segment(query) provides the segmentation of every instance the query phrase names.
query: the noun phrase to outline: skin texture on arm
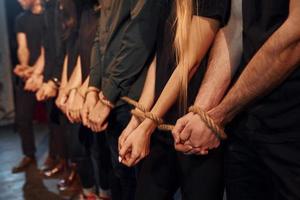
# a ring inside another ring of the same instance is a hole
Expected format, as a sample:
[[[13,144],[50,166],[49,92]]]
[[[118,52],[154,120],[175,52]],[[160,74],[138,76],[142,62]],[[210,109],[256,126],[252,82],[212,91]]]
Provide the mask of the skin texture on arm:
[[[66,86],[68,82],[67,74],[68,56],[67,54],[64,59],[63,70],[62,69],[61,84],[59,90],[58,96],[55,103],[56,103],[57,107],[59,108],[65,113],[66,104],[68,93],[66,89]]]
[[[89,77],[87,77],[87,78],[81,86],[76,90],[74,100],[73,102],[67,109],[69,113],[70,121],[74,123],[78,123],[81,122],[81,113],[80,113],[83,107],[84,102],[85,94],[88,88],[89,81]]]
[[[209,61],[205,75],[198,92],[194,105],[198,106],[205,111],[208,111],[218,105],[224,96],[238,67],[242,53],[242,12],[242,0],[237,0],[232,2],[231,7],[231,15],[227,25],[219,31],[214,42],[214,44],[210,53]],[[197,114],[191,113],[191,112],[178,120],[172,133],[175,140],[175,148],[179,151],[185,152],[188,147],[182,144],[189,140],[186,144],[193,146],[189,141],[193,141],[193,137],[195,134],[198,138],[200,134],[203,134],[210,138],[211,141],[210,148],[219,146],[219,141],[211,132],[207,133],[198,125],[203,123],[201,119]],[[206,154],[208,152],[203,149],[202,154]]]
[[[300,29],[299,25],[300,11],[300,1],[296,0],[291,0],[290,2],[289,15],[287,19],[277,31],[271,36],[254,56],[244,70],[234,85],[219,105],[210,111],[210,115],[220,124],[225,124],[232,120],[236,114],[240,112],[243,108],[257,98],[265,95],[285,80],[300,64]]]
[[[219,23],[215,20],[207,18],[202,17],[194,16],[191,23],[190,35],[189,38],[190,38],[188,47],[184,53],[186,63],[189,63],[188,69],[190,78],[193,73],[194,73],[202,59],[205,55],[212,43],[217,32],[219,27]],[[149,119],[145,119],[128,137],[120,151],[120,155],[123,159],[123,164],[130,166],[134,165],[137,163],[149,153],[149,149],[150,137],[154,131],[156,127],[156,123]],[[179,77],[180,70],[180,66],[177,66],[169,80],[163,90],[161,94],[151,111],[155,115],[159,117],[163,117],[164,115],[175,102],[180,92],[180,75]],[[125,154],[129,159],[124,160]],[[127,153],[132,155],[126,155]]]
[[[154,102],[155,94],[155,85],[156,65],[156,57],[155,57],[152,62],[148,70],[143,89],[139,100],[139,104],[144,105],[142,106],[148,110],[152,108]],[[122,133],[119,138],[119,150],[121,150],[121,148],[127,138],[134,129],[141,123],[139,119],[138,119],[134,116],[133,115],[130,121],[127,126]]]
[[[30,91],[35,92],[42,86],[43,80],[43,76],[42,74],[44,69],[45,63],[45,52],[44,47],[41,47],[41,51],[40,55],[35,63],[31,69],[33,69],[33,71],[30,76],[26,82],[24,89]]]
[[[70,109],[74,103],[75,98],[77,90],[82,84],[82,72],[81,59],[79,55],[77,59],[76,65],[70,77],[66,86],[66,90],[68,94],[69,93],[66,105],[66,114],[68,118],[71,122],[73,122],[72,118],[70,115]]]
[[[247,105],[257,98],[262,96],[268,93],[285,79],[296,68],[300,61],[300,30],[297,24],[300,16],[300,2],[296,0],[292,0],[290,3],[290,13],[287,19],[278,30],[273,33],[273,34],[258,51],[254,56],[241,74],[237,81],[228,92],[223,99],[220,104],[210,110],[208,113],[215,122],[221,126],[225,125],[228,122]],[[211,142],[210,138],[201,134],[198,135],[194,134],[195,137],[190,139],[194,147],[208,148]],[[201,130],[206,132],[206,135],[212,134],[212,131],[203,124],[199,126]]]
[[[28,66],[29,58],[29,54],[30,56],[29,50],[27,46],[27,39],[25,33],[17,33],[17,38],[18,48],[17,53],[18,59],[20,64],[16,66],[15,70],[14,68],[14,73],[21,78],[26,79],[29,77],[25,77],[25,73],[24,75],[25,70],[31,69]]]

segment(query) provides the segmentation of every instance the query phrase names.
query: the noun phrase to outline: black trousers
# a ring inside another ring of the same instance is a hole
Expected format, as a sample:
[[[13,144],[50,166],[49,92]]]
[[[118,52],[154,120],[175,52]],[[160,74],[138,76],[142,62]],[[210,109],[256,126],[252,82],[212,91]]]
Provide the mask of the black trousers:
[[[66,138],[64,135],[64,133],[67,127],[61,121],[62,114],[60,110],[56,107],[55,103],[55,99],[51,99],[47,101],[46,100],[46,105],[47,115],[49,127],[49,155],[53,158],[57,158],[66,159],[68,158],[67,151]]]
[[[154,136],[151,142],[151,147],[150,154],[144,159],[139,173],[136,196],[135,200],[172,200],[175,193],[180,187],[183,200],[222,200],[224,188],[223,185],[223,150],[221,147],[212,151],[206,156],[185,155],[176,151],[173,145],[164,142]],[[168,134],[170,133],[158,132],[158,131],[154,134]]]
[[[22,84],[15,86],[15,120],[16,128],[19,134],[21,139],[21,143],[23,154],[30,157],[34,157],[35,155],[36,150],[34,133],[33,128],[33,122],[34,109],[37,102],[34,93],[25,91],[23,88],[23,84]]]
[[[24,84],[20,83],[15,88],[15,105],[16,109],[15,116],[16,116],[15,121],[17,130],[20,135],[21,139],[21,143],[23,154],[27,156],[33,157],[36,151],[35,140],[33,126],[33,118],[35,107],[37,103],[35,93],[24,91]],[[57,157],[66,158],[66,148],[63,135],[62,133],[66,130],[64,128],[59,122],[59,111],[54,104],[54,100],[50,100],[46,102],[46,106],[48,118],[49,138],[49,155],[53,158]]]
[[[111,166],[110,153],[108,147],[106,143],[106,138],[104,133],[94,133],[89,129],[81,125],[77,124],[69,124],[67,138],[69,149],[68,147],[69,156],[73,163],[77,163],[77,171],[79,175],[83,188],[90,188],[99,185],[102,189],[107,190],[110,188],[110,182]]]
[[[118,159],[119,155],[118,150],[118,139],[123,130],[125,129],[131,117],[130,111],[131,107],[127,105],[124,105],[114,109],[111,113],[108,120],[109,125],[106,131],[106,136],[108,144],[110,151],[113,170],[114,173],[111,187],[112,197],[113,200],[133,200],[135,192],[136,186],[136,173],[135,168],[131,168],[127,167],[119,162]]]
[[[240,136],[232,135],[229,139],[225,159],[225,171],[227,200],[300,200],[300,139],[291,140],[282,139],[270,141],[262,141],[259,133],[255,132],[240,132]]]

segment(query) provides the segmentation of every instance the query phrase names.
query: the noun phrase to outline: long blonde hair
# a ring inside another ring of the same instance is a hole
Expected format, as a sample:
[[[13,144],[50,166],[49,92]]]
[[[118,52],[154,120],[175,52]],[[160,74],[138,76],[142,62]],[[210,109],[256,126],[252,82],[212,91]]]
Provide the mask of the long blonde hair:
[[[176,57],[177,65],[180,66],[180,86],[181,84],[179,103],[180,101],[180,106],[185,112],[186,110],[187,104],[188,86],[189,72],[188,68],[189,64],[187,59],[185,57],[184,53],[189,47],[189,35],[193,14],[193,0],[176,0],[176,21],[175,19],[176,29],[174,42]]]

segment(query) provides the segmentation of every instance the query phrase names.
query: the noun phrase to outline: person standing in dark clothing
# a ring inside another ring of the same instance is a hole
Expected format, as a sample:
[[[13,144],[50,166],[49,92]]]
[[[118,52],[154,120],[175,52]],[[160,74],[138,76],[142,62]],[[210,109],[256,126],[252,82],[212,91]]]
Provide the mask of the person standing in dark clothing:
[[[230,134],[225,157],[225,175],[227,199],[234,200],[288,199],[292,200],[300,199],[300,194],[299,190],[300,160],[299,120],[300,116],[300,70],[299,66],[300,60],[300,29],[299,25],[300,13],[300,2],[296,0],[280,0],[275,2],[268,0],[242,0],[243,36],[243,50],[241,56],[241,63],[238,67],[238,72],[233,80],[232,86],[224,97],[222,92],[219,102],[208,111],[211,118],[221,126],[228,125],[227,130]],[[201,120],[191,116],[178,124],[178,129],[183,130],[179,127],[190,126],[184,131],[179,131],[178,137],[186,140],[195,147],[210,149],[211,139],[206,135],[213,134],[211,130],[204,125]],[[214,80],[216,85],[221,83],[218,77],[225,76],[217,72],[210,75],[210,80]],[[211,87],[207,93],[217,95],[218,88]]]
[[[83,189],[83,191],[80,195],[86,198],[96,197],[96,190],[98,189],[100,198],[110,198],[109,191],[110,186],[109,183],[109,178],[111,170],[110,154],[106,142],[105,135],[100,133],[99,134],[95,134],[89,129],[81,125],[80,124],[79,133],[72,136],[73,137],[72,141],[76,143],[76,151],[72,159],[77,165],[77,169]],[[73,123],[81,123],[80,112],[84,102],[84,95],[88,87],[89,73],[89,69],[91,61],[91,52],[98,25],[99,11],[98,6],[95,1],[91,0],[92,1],[85,1],[82,5],[82,10],[80,20],[78,36],[78,59],[79,65],[76,66],[71,74],[71,77],[68,79],[67,88],[72,88],[68,96],[66,107],[66,114],[69,120]],[[97,179],[99,182],[99,188],[97,188]],[[96,161],[94,166],[92,160]]]
[[[97,65],[91,66],[90,77],[90,83],[82,113],[83,122],[95,132],[99,132],[106,129],[106,133],[107,142],[109,146],[114,173],[117,178],[112,186],[112,197],[114,200],[123,199],[134,199],[135,188],[136,184],[135,170],[124,166],[118,160],[118,138],[130,119],[130,107],[122,102],[120,98],[124,95],[128,95],[136,100],[139,97],[145,78],[148,66],[153,56],[157,33],[158,22],[161,6],[161,2],[148,0],[147,1],[111,0],[100,1],[101,5],[101,13],[97,38],[94,49],[97,53],[92,53],[99,61]]]
[[[18,45],[18,55],[19,63],[14,70],[15,74],[21,78],[17,80],[16,91],[16,124],[18,132],[20,133],[23,153],[25,156],[19,164],[11,170],[15,173],[19,172],[27,168],[30,164],[35,162],[35,151],[36,151],[34,138],[33,127],[32,123],[34,110],[36,103],[36,101],[33,93],[24,90],[29,88],[33,89],[38,88],[42,80],[42,73],[44,65],[43,31],[43,21],[42,6],[38,0],[20,0],[19,2],[25,11],[18,16],[16,20],[16,29]]]
[[[166,124],[172,124],[183,114],[185,105],[191,105],[195,98],[200,84],[201,84],[208,60],[210,49],[220,28],[226,25],[230,9],[230,1],[207,0],[179,1],[166,1],[161,15],[157,45],[156,57],[151,66],[153,68],[149,74],[139,103],[156,116],[163,117]],[[204,157],[189,155],[178,152],[174,149],[174,139],[170,133],[156,129],[157,125],[153,120],[146,118],[142,120],[134,116],[120,137],[119,141],[121,162],[129,166],[133,166],[142,161],[137,186],[136,199],[150,200],[155,199],[159,200],[172,199],[176,191],[180,188],[182,193],[183,199],[198,200],[202,198],[208,200],[223,200],[223,147],[218,148],[208,156]],[[187,94],[186,101],[180,101],[180,94]],[[188,91],[182,92],[187,88],[182,85],[187,79]],[[184,17],[189,21],[183,21]]]
[[[48,117],[50,131],[49,144],[49,155],[44,164],[42,168],[44,172],[51,170],[57,173],[61,172],[66,166],[67,155],[65,143],[63,135],[64,128],[61,124],[59,119],[61,114],[59,110],[55,105],[54,99],[49,98],[55,96],[57,92],[57,87],[52,77],[53,69],[57,66],[56,57],[56,53],[55,24],[55,12],[57,4],[57,0],[48,0],[43,2],[44,14],[44,33],[43,31],[44,38],[45,60],[45,65],[44,69],[43,74],[44,79],[41,88],[37,91],[36,95],[37,101],[42,101],[47,100],[46,105]]]

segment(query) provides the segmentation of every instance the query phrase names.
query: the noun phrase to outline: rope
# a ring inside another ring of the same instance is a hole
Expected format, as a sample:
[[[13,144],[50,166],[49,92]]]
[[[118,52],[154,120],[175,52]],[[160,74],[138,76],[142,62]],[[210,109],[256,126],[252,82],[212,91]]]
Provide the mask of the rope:
[[[136,109],[132,110],[131,109],[131,114],[138,118],[138,119],[143,120],[146,118],[147,118],[145,114],[146,113],[141,112],[143,111],[134,110]],[[157,128],[162,131],[172,131],[174,127],[174,125],[166,124],[158,124]],[[154,121],[153,118],[152,120]]]
[[[158,125],[158,129],[160,130],[167,131],[172,131],[174,127],[174,125],[166,124],[163,123],[163,120],[152,113],[142,105],[140,104],[136,101],[127,97],[122,97],[121,99],[127,103],[133,106],[139,110],[135,109],[131,111],[131,114],[138,118],[143,120],[146,118],[148,118],[152,120]],[[193,112],[195,114],[199,115],[201,119],[207,126],[209,128],[213,131],[218,138],[223,140],[228,138],[227,137],[227,136],[223,129],[218,126],[209,115],[200,108],[196,106],[192,106],[189,108],[189,112]]]
[[[193,112],[195,114],[199,115],[201,119],[207,126],[208,127],[215,133],[218,138],[223,140],[228,138],[227,137],[227,136],[223,129],[220,128],[213,120],[209,115],[200,108],[196,106],[192,106],[189,108],[189,112]]]

